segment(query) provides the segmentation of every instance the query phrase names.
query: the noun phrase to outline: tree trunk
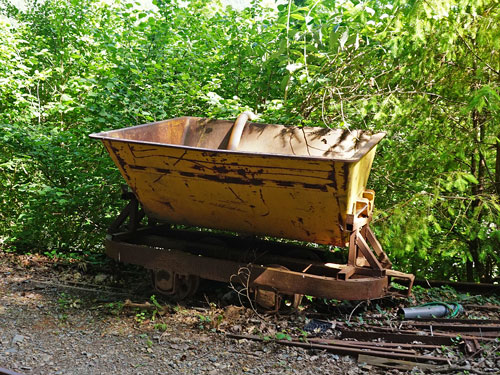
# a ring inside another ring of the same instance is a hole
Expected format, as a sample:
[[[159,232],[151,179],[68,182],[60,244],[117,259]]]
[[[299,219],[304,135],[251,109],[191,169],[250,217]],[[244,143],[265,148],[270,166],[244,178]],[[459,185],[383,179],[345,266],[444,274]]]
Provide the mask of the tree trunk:
[[[496,193],[500,198],[500,135],[499,133],[496,143],[496,160],[495,179],[495,183]]]
[[[475,108],[471,114],[474,133],[474,140],[475,146],[473,150],[471,164],[471,174],[477,176],[478,184],[472,186],[471,192],[474,197],[471,206],[471,212],[475,213],[476,209],[481,209],[479,195],[484,192],[485,167],[486,167],[484,158],[481,152],[479,152],[479,145],[481,145],[484,140],[484,125],[479,118],[479,113]],[[479,256],[481,249],[481,241],[477,236],[473,239],[468,241],[468,249],[473,260],[473,264],[469,264],[470,261],[467,261],[467,281],[474,281],[476,274],[480,279],[484,279],[484,268],[479,258]],[[482,214],[480,211],[477,216],[478,223],[480,223],[482,219]],[[477,155],[479,155],[479,161],[476,165]]]
[[[466,261],[466,272],[467,282],[474,282],[474,271],[473,262],[468,259]]]

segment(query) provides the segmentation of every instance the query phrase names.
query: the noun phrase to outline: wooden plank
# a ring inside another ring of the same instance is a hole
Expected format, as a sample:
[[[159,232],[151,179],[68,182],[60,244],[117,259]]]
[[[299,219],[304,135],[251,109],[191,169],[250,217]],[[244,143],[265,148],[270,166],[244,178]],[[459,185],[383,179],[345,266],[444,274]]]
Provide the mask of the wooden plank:
[[[416,367],[420,369],[432,370],[436,370],[443,366],[432,365],[434,364],[420,363],[411,361],[388,358],[384,358],[370,355],[360,354],[358,356],[358,363],[365,363],[368,365],[386,368],[393,369],[404,370],[409,371]]]

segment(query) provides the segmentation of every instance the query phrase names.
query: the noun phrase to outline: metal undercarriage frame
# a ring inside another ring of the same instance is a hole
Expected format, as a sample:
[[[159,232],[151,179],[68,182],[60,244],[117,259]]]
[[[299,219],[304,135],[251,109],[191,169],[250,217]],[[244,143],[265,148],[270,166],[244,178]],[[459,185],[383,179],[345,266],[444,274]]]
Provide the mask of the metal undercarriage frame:
[[[130,201],[110,227],[106,241],[106,254],[117,261],[142,266],[152,271],[153,284],[158,292],[182,300],[195,293],[201,278],[241,285],[253,296],[259,304],[271,310],[278,310],[282,294],[290,296],[296,308],[300,302],[302,295],[341,300],[362,300],[380,298],[389,295],[409,296],[415,276],[391,270],[391,263],[369,226],[372,216],[374,192],[368,189],[355,204],[354,214],[347,217],[347,229],[350,233],[348,264],[329,263],[321,260],[320,253],[309,247],[239,237],[212,232],[181,230],[173,230],[169,224],[159,225],[150,219],[147,226],[140,226],[145,215],[134,194],[126,191],[124,186],[122,197]],[[407,286],[406,291],[390,291],[390,283],[393,279]]]

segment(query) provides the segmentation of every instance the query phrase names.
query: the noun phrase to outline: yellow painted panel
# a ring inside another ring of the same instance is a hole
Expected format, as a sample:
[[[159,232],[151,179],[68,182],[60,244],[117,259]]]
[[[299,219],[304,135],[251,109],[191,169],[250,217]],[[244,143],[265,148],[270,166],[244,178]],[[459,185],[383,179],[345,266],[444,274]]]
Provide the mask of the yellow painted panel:
[[[225,135],[230,129],[230,123],[225,122],[219,127],[206,120],[194,118],[175,119],[170,135],[162,135],[168,128],[168,121],[123,130],[128,133],[128,139],[115,132],[102,133],[94,136],[101,139],[117,166],[149,216],[165,222],[213,228],[258,235],[267,235],[341,246],[345,246],[348,240],[348,232],[344,231],[346,215],[352,211],[352,204],[365,188],[375,151],[374,145],[369,144],[367,150],[343,160],[330,157],[293,157],[286,155],[246,152],[232,152],[154,142],[150,139],[171,137],[191,144],[209,133],[206,124],[210,124],[214,145],[223,144]],[[187,124],[182,134],[180,125],[183,120]],[[299,149],[300,141],[292,149]],[[310,139],[305,150],[313,143]],[[316,141],[321,143],[325,137]]]
[[[349,181],[347,191],[349,192],[347,206],[347,214],[354,214],[353,210],[354,204],[357,199],[362,196],[363,191],[366,190],[367,182],[373,161],[375,156],[376,146],[375,146],[358,161],[350,165],[349,177]]]

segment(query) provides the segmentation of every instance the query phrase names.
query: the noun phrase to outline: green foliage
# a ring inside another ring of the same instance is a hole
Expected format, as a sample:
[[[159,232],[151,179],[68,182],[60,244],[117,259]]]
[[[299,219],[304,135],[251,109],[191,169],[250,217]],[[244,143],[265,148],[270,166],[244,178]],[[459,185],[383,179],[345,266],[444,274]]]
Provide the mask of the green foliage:
[[[380,145],[369,184],[377,191],[377,216],[373,225],[381,241],[398,268],[428,277],[490,281],[499,274],[500,222],[500,150],[500,91],[500,10],[497,2],[487,0],[373,1],[292,1],[270,10],[256,3],[240,12],[206,0],[191,1],[188,7],[177,1],[155,1],[155,10],[141,10],[135,3],[123,0],[106,4],[97,0],[28,2],[25,10],[18,10],[5,0],[0,0],[0,11],[16,22],[16,27],[0,23],[0,243],[10,250],[41,251],[49,254],[82,257],[100,249],[104,231],[121,204],[118,199],[119,174],[100,144],[87,138],[89,133],[186,115],[232,118],[247,108],[260,113],[262,121],[289,124],[368,129],[387,132],[386,140]]]
[[[140,310],[136,312],[135,317],[134,317],[137,323],[141,324],[145,322],[148,318],[148,314],[147,312],[143,310]]]
[[[496,234],[500,224],[498,170],[499,152],[493,148],[500,130],[498,123],[500,112],[498,97],[499,78],[498,23],[500,12],[497,3],[476,1],[454,2],[431,1],[399,4],[401,11],[394,20],[395,30],[401,36],[393,41],[393,52],[399,67],[392,77],[392,87],[399,86],[395,120],[389,129],[390,140],[386,144],[376,167],[376,190],[383,200],[382,207],[392,207],[379,213],[378,232],[397,257],[406,264],[406,268],[429,277],[491,281],[494,274],[498,274],[499,244]]]
[[[155,325],[154,323],[154,328],[159,331],[164,332],[167,330],[168,326],[166,323],[156,323]]]
[[[7,6],[5,11],[19,23],[16,27],[0,24],[0,137],[2,141],[0,148],[0,225],[1,241],[8,243],[10,249],[45,252],[50,255],[71,254],[78,257],[100,248],[105,228],[116,214],[121,203],[118,199],[119,174],[101,146],[87,137],[89,133],[184,115],[231,116],[249,107],[236,97],[237,93],[257,92],[262,85],[255,77],[261,66],[254,61],[264,50],[255,51],[242,43],[265,45],[266,33],[256,33],[252,12],[242,15],[232,11],[212,14],[208,2],[191,2],[189,9],[173,4],[162,4],[157,12],[138,10],[132,3],[118,2],[108,5],[92,0],[76,2],[50,0],[42,3],[28,2],[26,11],[14,11]]]
[[[201,329],[209,328],[212,323],[212,320],[210,316],[199,314],[198,317],[199,323],[198,328]]]
[[[224,318],[223,315],[219,314],[214,310],[211,310],[209,314],[207,315],[198,314],[198,322],[199,320],[198,328],[202,330],[205,329],[209,329],[214,332],[216,331],[216,330],[222,322]],[[213,306],[212,309],[214,308]]]
[[[105,311],[113,315],[118,315],[122,312],[124,303],[120,301],[116,302],[111,302],[107,303],[102,306],[104,310]]]
[[[60,308],[62,310],[77,309],[81,307],[81,303],[82,301],[78,298],[69,295],[65,293],[61,293],[57,301]]]
[[[277,332],[275,335],[275,339],[278,340],[286,340],[291,341],[292,339],[292,338],[288,333],[282,332]]]

